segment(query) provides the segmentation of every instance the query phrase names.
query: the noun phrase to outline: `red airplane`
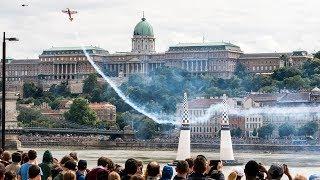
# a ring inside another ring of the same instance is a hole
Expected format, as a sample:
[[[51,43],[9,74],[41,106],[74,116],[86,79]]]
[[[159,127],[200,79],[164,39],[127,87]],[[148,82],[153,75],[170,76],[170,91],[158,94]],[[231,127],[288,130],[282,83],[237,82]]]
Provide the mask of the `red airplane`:
[[[68,7],[66,10],[62,10],[62,12],[68,14],[69,16],[70,21],[72,21],[73,20],[72,15],[72,14],[76,14],[78,12],[76,11],[71,11]]]

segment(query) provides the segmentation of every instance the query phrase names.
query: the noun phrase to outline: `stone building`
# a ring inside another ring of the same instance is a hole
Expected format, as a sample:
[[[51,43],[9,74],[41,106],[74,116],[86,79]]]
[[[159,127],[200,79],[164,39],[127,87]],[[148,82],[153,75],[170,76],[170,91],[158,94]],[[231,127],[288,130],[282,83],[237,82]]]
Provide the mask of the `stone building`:
[[[116,123],[116,107],[113,105],[109,103],[90,103],[89,106],[92,110],[96,112],[97,116],[100,121],[104,121],[108,123],[110,125],[115,125]]]
[[[217,97],[212,97],[208,99],[204,98],[200,97],[202,98],[198,98],[188,101],[189,111],[190,126],[191,134],[191,138],[196,139],[207,138],[211,139],[217,136],[220,129],[220,123],[222,116],[222,111],[221,107],[222,99]],[[177,106],[177,117],[182,117],[183,112],[181,103]],[[234,103],[235,104],[233,99],[229,98],[227,102],[229,106],[234,107]]]

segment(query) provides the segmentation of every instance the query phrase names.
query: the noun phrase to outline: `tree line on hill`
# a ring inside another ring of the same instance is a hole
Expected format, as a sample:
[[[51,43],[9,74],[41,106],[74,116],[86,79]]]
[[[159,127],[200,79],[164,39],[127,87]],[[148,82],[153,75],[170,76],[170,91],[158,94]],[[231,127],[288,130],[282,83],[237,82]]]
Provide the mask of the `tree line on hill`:
[[[119,87],[128,98],[137,105],[143,107],[148,111],[154,113],[173,115],[176,113],[176,104],[182,102],[183,96],[183,92],[187,91],[190,99],[201,96],[204,97],[213,97],[225,94],[232,97],[242,97],[253,91],[265,92],[266,93],[278,92],[284,89],[292,91],[307,90],[320,85],[320,53],[318,52],[314,59],[306,61],[301,68],[291,67],[287,66],[274,70],[273,74],[269,75],[253,74],[248,72],[242,64],[238,63],[235,70],[235,75],[229,79],[218,78],[209,74],[198,76],[193,75],[184,70],[172,67],[160,67],[146,75],[133,74],[128,77],[128,81],[124,83]],[[163,129],[171,130],[174,125],[166,124],[158,124],[150,119],[139,113],[123,101],[111,87],[106,83],[98,82],[98,74],[91,74],[84,82],[82,94],[72,94],[69,89],[67,82],[52,86],[48,91],[44,91],[41,87],[31,82],[26,82],[23,86],[23,98],[19,100],[19,103],[28,103],[32,102],[36,105],[40,105],[43,102],[47,102],[52,109],[59,109],[59,102],[65,98],[79,98],[83,100],[74,101],[79,103],[74,111],[70,108],[69,112],[65,114],[65,119],[71,121],[90,126],[94,125],[103,126],[97,120],[96,116],[91,110],[87,108],[88,104],[83,102],[85,99],[90,102],[109,102],[113,104],[117,107],[117,123],[120,129],[127,125],[132,125],[133,120],[137,127],[149,127],[145,129],[141,128],[137,131],[143,132],[147,129],[151,133],[140,133],[143,134],[152,134],[146,136],[149,138],[153,137]],[[67,114],[74,112],[83,112],[76,108],[83,108],[84,112],[79,116],[76,114]],[[257,134],[264,134],[262,132]]]

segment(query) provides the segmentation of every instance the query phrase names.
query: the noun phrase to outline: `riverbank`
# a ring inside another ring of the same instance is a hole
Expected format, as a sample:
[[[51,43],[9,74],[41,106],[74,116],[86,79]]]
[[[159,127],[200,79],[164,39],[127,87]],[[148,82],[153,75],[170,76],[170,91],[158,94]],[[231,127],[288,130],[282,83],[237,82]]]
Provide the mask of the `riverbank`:
[[[149,150],[158,150],[165,151],[176,150],[178,145],[177,143],[167,143],[145,142],[114,142],[108,141],[90,142],[86,143],[82,142],[70,142],[52,141],[48,142],[34,141],[24,141],[26,142],[21,142],[22,148],[46,148],[69,149],[90,149],[113,150],[142,150],[140,149]],[[248,152],[257,151],[266,153],[279,152],[320,152],[320,145],[278,145],[256,144],[233,144],[233,148],[235,152]],[[192,143],[190,147],[194,150],[219,152],[220,144],[198,143]]]

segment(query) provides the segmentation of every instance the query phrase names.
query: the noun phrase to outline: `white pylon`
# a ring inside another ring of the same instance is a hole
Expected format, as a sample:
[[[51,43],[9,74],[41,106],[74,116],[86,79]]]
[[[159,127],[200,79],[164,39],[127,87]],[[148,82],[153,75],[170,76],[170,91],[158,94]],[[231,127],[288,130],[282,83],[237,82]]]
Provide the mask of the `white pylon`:
[[[228,115],[228,110],[227,97],[225,93],[223,96],[223,111],[222,115],[221,124],[220,149],[220,160],[234,160],[234,157],[232,144],[230,130]]]
[[[191,157],[190,154],[190,126],[188,108],[188,103],[187,94],[185,91],[184,95],[183,104],[183,111],[182,124],[181,124],[179,140],[178,148],[176,160],[184,160]]]

